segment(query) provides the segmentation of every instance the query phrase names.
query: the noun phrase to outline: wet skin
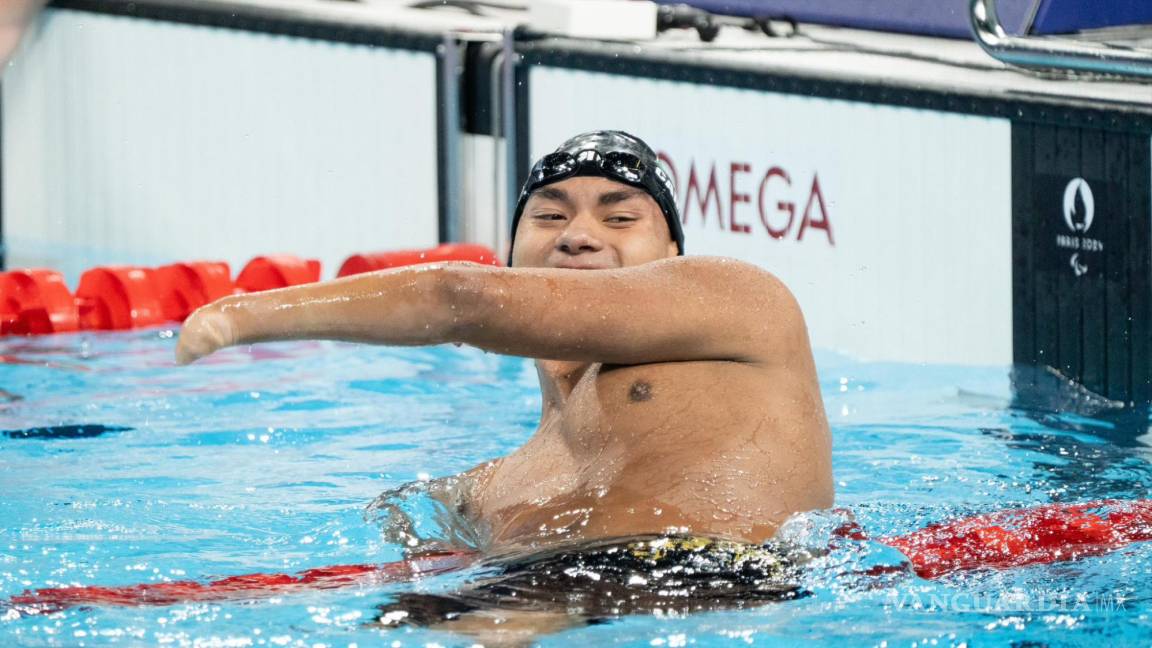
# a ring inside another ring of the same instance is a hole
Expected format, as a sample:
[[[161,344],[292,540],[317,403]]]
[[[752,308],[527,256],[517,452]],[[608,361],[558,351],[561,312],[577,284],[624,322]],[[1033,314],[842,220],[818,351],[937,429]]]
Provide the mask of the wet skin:
[[[224,346],[272,340],[319,338],[397,345],[464,343],[495,352],[535,358],[544,402],[539,428],[521,449],[468,471],[461,490],[466,511],[487,530],[491,549],[569,540],[675,532],[754,542],[768,540],[783,520],[795,512],[829,507],[833,500],[830,439],[803,317],[787,288],[770,274],[747,264],[722,258],[678,257],[660,209],[648,194],[606,179],[580,177],[547,186],[530,197],[516,233],[512,268],[446,264],[372,273],[329,282],[225,298],[194,313],[184,325],[177,351],[178,361],[189,362]]]

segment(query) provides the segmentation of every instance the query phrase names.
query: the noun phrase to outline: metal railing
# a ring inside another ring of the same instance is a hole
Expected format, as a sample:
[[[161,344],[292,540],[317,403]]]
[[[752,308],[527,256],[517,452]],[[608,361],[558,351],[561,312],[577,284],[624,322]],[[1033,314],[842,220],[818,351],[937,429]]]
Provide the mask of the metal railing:
[[[1018,36],[1007,34],[998,17],[995,0],[970,0],[971,27],[976,40],[989,55],[1006,64],[1040,70],[1070,70],[1097,73],[1152,78],[1152,50],[1048,36]]]

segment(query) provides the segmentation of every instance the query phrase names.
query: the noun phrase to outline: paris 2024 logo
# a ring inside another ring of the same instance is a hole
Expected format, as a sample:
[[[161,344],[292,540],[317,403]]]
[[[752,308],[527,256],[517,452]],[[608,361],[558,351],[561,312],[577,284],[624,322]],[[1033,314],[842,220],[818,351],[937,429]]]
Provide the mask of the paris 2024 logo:
[[[1075,276],[1079,277],[1088,273],[1089,269],[1084,254],[1103,251],[1103,243],[1098,239],[1087,236],[1092,227],[1095,216],[1095,199],[1090,185],[1085,179],[1078,177],[1068,182],[1064,191],[1062,203],[1064,221],[1069,232],[1056,235],[1056,244],[1059,248],[1072,251],[1069,264]]]

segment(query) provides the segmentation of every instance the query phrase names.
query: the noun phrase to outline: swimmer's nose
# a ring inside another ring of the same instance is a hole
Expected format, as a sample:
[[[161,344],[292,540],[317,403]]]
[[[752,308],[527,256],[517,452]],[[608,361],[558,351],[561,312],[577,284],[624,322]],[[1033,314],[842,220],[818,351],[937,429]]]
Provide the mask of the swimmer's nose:
[[[587,230],[583,228],[574,228],[570,227],[557,239],[556,244],[557,249],[568,254],[577,254],[597,252],[603,249],[603,244],[600,240]]]

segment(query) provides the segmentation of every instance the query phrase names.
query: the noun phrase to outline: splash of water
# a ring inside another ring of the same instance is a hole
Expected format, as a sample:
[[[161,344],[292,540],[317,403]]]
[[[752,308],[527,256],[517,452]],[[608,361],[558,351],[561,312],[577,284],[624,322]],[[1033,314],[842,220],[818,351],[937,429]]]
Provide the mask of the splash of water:
[[[383,492],[365,508],[364,517],[367,522],[380,526],[384,539],[402,546],[410,556],[437,551],[483,551],[487,546],[488,534],[484,526],[468,514],[465,496],[465,480],[457,475],[438,479],[413,481]]]

